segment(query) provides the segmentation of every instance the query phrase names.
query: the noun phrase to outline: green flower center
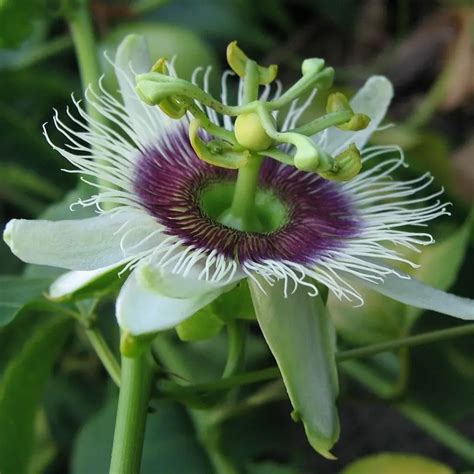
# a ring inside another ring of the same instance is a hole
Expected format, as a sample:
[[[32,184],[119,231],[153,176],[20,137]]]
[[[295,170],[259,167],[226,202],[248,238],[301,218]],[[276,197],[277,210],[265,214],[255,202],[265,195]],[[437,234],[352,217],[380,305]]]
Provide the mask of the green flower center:
[[[289,215],[288,208],[275,193],[267,189],[259,189],[256,190],[254,221],[248,231],[266,234],[275,232],[287,223]],[[238,223],[233,223],[228,212],[232,204],[232,200],[234,195],[235,182],[228,181],[211,183],[200,192],[200,206],[204,213],[211,219],[233,228],[239,229]]]

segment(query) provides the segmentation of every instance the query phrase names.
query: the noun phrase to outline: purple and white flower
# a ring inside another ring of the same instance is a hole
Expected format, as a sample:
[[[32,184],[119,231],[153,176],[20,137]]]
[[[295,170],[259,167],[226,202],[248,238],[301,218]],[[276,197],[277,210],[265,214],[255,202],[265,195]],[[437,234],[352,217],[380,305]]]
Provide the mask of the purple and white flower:
[[[51,296],[58,297],[113,269],[131,270],[117,299],[117,316],[120,326],[135,336],[174,327],[244,278],[270,285],[281,279],[284,294],[289,295],[302,285],[310,296],[318,294],[318,283],[326,286],[339,298],[355,304],[363,304],[356,286],[365,285],[406,303],[466,319],[474,319],[474,302],[427,287],[404,273],[389,266],[390,262],[408,262],[403,249],[416,250],[433,242],[431,235],[423,230],[429,221],[448,213],[438,191],[428,196],[422,193],[433,181],[429,173],[405,182],[391,177],[397,168],[405,166],[402,151],[397,147],[365,147],[371,134],[380,126],[392,98],[392,86],[385,77],[371,77],[351,101],[352,108],[371,117],[371,124],[364,130],[351,132],[330,128],[311,138],[327,152],[335,156],[353,143],[362,151],[364,168],[358,176],[347,182],[333,182],[267,158],[261,168],[258,197],[264,206],[277,203],[280,220],[270,224],[266,232],[245,232],[220,224],[203,197],[215,186],[232,186],[238,172],[206,164],[195,154],[188,137],[189,117],[173,121],[158,108],[144,104],[135,93],[135,75],[150,70],[151,64],[144,41],[133,37],[121,45],[114,63],[122,97],[120,102],[100,85],[100,93],[88,88],[85,99],[111,123],[106,125],[87,114],[79,101],[73,99],[74,108],[66,112],[75,129],[64,122],[56,111],[53,122],[66,141],[62,146],[52,142],[45,127],[46,140],[75,168],[67,171],[78,173],[97,189],[97,193],[78,204],[96,207],[98,215],[92,218],[52,222],[43,220],[11,220],[3,236],[14,253],[25,262],[65,268],[72,271],[59,278],[51,287]],[[284,121],[284,129],[291,129],[311,102],[293,103]],[[193,81],[208,88],[209,70],[196,70]],[[231,131],[233,126],[229,118],[220,119],[212,110],[206,110],[210,119]],[[222,100],[225,104],[230,75],[227,71],[222,78]],[[274,92],[268,85],[262,95],[281,94],[279,85]],[[216,197],[214,205],[225,209],[226,201]]]

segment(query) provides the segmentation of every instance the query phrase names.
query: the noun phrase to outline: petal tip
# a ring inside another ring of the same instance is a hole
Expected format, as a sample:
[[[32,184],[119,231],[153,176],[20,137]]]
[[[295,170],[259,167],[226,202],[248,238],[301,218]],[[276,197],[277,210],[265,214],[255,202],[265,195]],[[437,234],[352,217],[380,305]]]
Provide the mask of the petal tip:
[[[20,221],[17,219],[11,219],[7,224],[4,229],[3,234],[3,239],[4,241],[15,255],[16,255],[14,243],[14,234],[16,230],[17,224]]]

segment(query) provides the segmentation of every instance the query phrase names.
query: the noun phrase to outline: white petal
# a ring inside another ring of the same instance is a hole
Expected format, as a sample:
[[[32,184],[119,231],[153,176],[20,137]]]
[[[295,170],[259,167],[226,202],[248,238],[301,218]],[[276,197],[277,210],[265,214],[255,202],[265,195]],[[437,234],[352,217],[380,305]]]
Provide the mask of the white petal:
[[[116,314],[120,327],[134,335],[144,334],[168,329],[177,325],[211,302],[224,292],[232,288],[228,286],[217,288],[213,286],[200,294],[196,294],[188,298],[174,298],[165,296],[139,283],[135,269],[129,277],[119,293],[116,305]]]
[[[159,293],[164,296],[175,298],[188,298],[201,295],[203,293],[216,290],[222,287],[233,286],[247,275],[240,271],[235,272],[235,274],[217,281],[210,281],[203,278],[204,265],[198,262],[187,272],[185,277],[179,273],[172,273],[169,269],[151,264],[142,264],[135,270],[137,279],[142,286],[151,290]]]
[[[40,220],[11,220],[7,225],[4,232],[4,239],[15,255],[25,262],[82,271],[95,270],[122,262],[139,253],[156,245],[161,239],[160,227],[153,218],[140,211],[125,211],[116,213],[100,215],[96,217],[84,219],[54,221]]]
[[[400,275],[404,277],[402,278],[394,274],[384,276],[384,282],[379,284],[370,283],[364,280],[357,280],[361,283],[384,295],[408,305],[414,306],[422,309],[429,310],[466,320],[474,320],[474,300],[457,296],[429,286],[414,278],[397,270],[395,271]]]
[[[148,130],[144,120],[147,115],[146,107],[149,107],[140,100],[137,95],[135,90],[136,82],[135,78],[136,74],[146,73],[150,71],[152,65],[145,36],[135,35],[128,35],[123,40],[118,47],[114,63],[115,72],[117,77],[126,110],[130,118],[132,127],[145,143],[148,138],[147,134]]]
[[[110,266],[90,271],[73,271],[63,274],[54,281],[49,288],[48,297],[52,299],[61,299],[73,294],[98,280],[112,271],[117,272],[120,265],[112,265]]]
[[[326,137],[323,143],[324,148],[329,154],[336,155],[340,153],[353,143],[360,149],[364,147],[371,135],[376,129],[384,118],[393,96],[393,87],[390,81],[386,78],[382,76],[371,76],[357,93],[350,102],[355,113],[362,113],[367,115],[371,118],[371,122],[366,129],[356,132],[339,130],[335,126],[316,136],[317,140],[326,132]]]

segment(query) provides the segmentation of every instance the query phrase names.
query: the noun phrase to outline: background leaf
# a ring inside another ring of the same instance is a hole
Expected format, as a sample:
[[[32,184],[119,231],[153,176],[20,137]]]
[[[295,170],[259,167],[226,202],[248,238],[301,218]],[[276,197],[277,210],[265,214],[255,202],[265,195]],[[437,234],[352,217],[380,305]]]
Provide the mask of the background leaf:
[[[206,474],[212,472],[205,455],[193,435],[193,428],[183,408],[174,403],[162,401],[155,405],[156,413],[148,417],[142,462],[141,474],[154,474],[158,471],[162,474]],[[103,473],[108,472],[110,459],[117,401],[114,397],[100,411],[85,424],[77,439],[73,456],[71,474]]]
[[[57,316],[45,319],[44,323],[34,327],[29,337],[22,345],[15,348],[14,356],[7,365],[3,373],[0,386],[0,473],[5,474],[27,474],[34,441],[34,421],[46,382],[56,359],[72,326],[72,320]]]
[[[42,297],[42,293],[46,291],[50,283],[50,279],[28,279],[18,276],[0,276],[0,327],[11,322],[26,304],[32,301]]]

